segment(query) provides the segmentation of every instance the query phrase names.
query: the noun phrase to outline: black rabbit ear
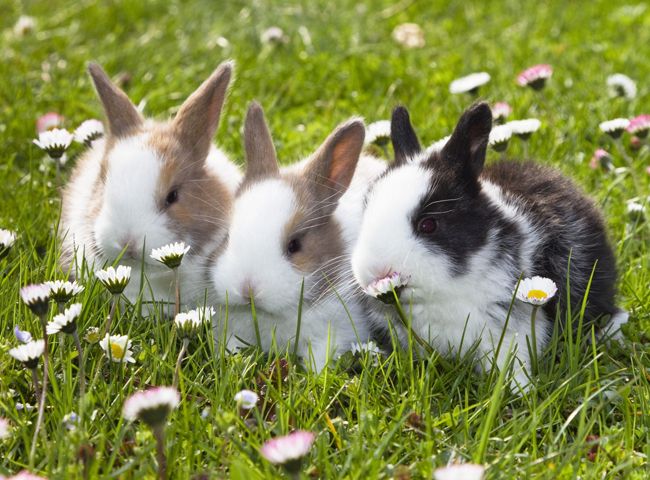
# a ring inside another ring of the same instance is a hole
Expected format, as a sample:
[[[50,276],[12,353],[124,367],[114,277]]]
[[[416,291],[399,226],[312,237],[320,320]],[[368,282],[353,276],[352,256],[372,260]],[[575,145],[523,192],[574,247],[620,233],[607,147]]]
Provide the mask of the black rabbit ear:
[[[464,112],[458,122],[449,140],[443,148],[441,152],[442,161],[446,162],[451,168],[469,180],[476,180],[480,174],[484,165],[489,136],[492,126],[492,115],[491,110],[487,103],[481,102],[473,105]]]
[[[408,110],[403,106],[398,106],[393,111],[391,121],[391,139],[395,156],[395,164],[400,165],[406,162],[410,158],[421,152],[421,147],[416,134],[411,124]]]

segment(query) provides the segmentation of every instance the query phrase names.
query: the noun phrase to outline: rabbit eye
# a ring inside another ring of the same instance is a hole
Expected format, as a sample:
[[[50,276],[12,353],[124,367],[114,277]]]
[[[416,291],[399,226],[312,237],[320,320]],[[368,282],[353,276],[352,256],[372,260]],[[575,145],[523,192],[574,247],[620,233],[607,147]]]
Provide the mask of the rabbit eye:
[[[418,222],[417,229],[418,233],[427,234],[431,234],[436,230],[437,226],[437,221],[432,218],[423,218]]]
[[[176,189],[172,189],[167,195],[165,199],[165,204],[167,207],[174,203],[178,200],[178,190]]]
[[[287,245],[287,252],[290,256],[300,251],[302,247],[301,243],[299,239],[293,238],[295,239],[290,240]]]

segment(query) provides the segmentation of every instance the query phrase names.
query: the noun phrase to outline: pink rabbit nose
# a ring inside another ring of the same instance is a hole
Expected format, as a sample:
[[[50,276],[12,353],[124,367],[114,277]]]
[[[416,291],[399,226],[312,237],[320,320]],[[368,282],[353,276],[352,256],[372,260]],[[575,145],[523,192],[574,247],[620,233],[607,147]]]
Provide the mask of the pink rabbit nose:
[[[138,258],[141,253],[142,246],[137,244],[131,237],[123,237],[118,243],[118,248],[125,253],[123,253],[123,258],[135,259]]]
[[[245,280],[241,285],[240,290],[240,294],[242,298],[250,303],[251,299],[255,299],[255,291],[253,283],[249,280]]]

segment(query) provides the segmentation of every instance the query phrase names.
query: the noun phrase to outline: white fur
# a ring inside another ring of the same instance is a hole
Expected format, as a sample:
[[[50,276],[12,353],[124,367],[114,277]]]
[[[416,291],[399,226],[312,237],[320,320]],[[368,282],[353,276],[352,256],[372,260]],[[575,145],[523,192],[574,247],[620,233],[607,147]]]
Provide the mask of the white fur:
[[[248,295],[250,287],[253,294],[262,349],[271,350],[274,343],[281,351],[295,341],[302,280],[306,294],[323,280],[318,274],[306,275],[296,269],[285,255],[285,227],[297,210],[297,199],[291,187],[283,179],[268,179],[254,184],[235,200],[227,248],[215,261],[209,272],[219,303],[227,303],[228,315],[216,325],[215,335],[218,340],[225,339],[230,350],[249,345],[257,345],[257,339]],[[305,361],[319,371],[332,359],[349,350],[354,342],[367,341],[369,334],[366,317],[362,308],[353,295],[354,286],[349,278],[332,287],[332,292],[314,302],[303,300],[298,353]],[[349,190],[342,196],[333,217],[341,222],[344,244],[349,246],[356,235],[361,216],[363,196],[369,180],[383,171],[384,164],[368,157],[355,177]],[[282,172],[299,173],[305,165],[304,161],[286,168]]]
[[[406,309],[411,311],[414,331],[442,353],[464,352],[479,340],[478,353],[489,363],[502,335],[507,312],[520,271],[493,266],[491,260],[496,253],[490,241],[473,256],[465,274],[453,275],[451,264],[444,252],[432,253],[412,233],[411,216],[435,180],[430,171],[415,163],[398,167],[376,183],[370,194],[358,241],[353,251],[352,264],[355,277],[362,287],[394,271],[409,277],[408,284],[401,297]],[[512,310],[496,362],[503,367],[511,346],[527,371],[529,360],[526,338],[531,333],[530,320],[531,306],[517,303]],[[525,231],[531,232],[529,224],[512,205],[505,202],[497,188],[491,184],[486,187],[489,198]],[[536,322],[536,333],[538,348],[544,345],[549,334],[543,311],[538,310]],[[386,309],[379,305],[373,319],[381,327],[386,328]],[[529,383],[523,369],[515,367],[515,379],[522,385]],[[406,341],[406,334],[396,325],[402,341]],[[535,248],[533,244],[525,248]]]
[[[80,268],[84,259],[91,270],[98,269],[113,262],[122,252],[128,241],[136,250],[126,250],[118,263],[133,266],[134,274],[124,294],[134,302],[142,288],[142,301],[174,301],[173,273],[165,266],[150,258],[149,254],[152,249],[172,242],[183,241],[192,246],[192,239],[187,232],[173,231],[157,204],[159,194],[156,190],[163,161],[147,144],[147,132],[140,135],[117,141],[109,154],[105,188],[97,193],[97,184],[105,145],[103,141],[95,142],[92,148],[82,159],[78,169],[68,185],[69,194],[62,219],[61,232],[64,239],[64,249],[76,252],[76,267]],[[205,256],[214,247],[211,243],[198,252],[195,245],[180,267],[181,284],[189,294],[183,300],[189,304],[203,303],[205,288],[202,272]],[[206,161],[209,173],[220,176],[233,195],[241,176],[236,166],[230,162],[221,151],[213,147]],[[96,218],[91,218],[89,213],[95,200],[102,205]],[[144,284],[140,284],[140,272],[144,261],[145,271]]]

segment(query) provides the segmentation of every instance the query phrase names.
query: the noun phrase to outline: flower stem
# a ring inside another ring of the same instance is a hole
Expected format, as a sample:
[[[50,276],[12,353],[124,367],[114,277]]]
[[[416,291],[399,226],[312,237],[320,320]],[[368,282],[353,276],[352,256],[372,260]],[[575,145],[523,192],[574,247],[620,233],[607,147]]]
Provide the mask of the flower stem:
[[[115,293],[112,297],[112,301],[110,309],[108,319],[107,317],[106,325],[104,330],[103,335],[110,334],[110,329],[117,305],[119,302],[119,295]]]
[[[536,317],[537,311],[539,307],[537,306],[533,306],[531,317],[531,334],[532,346],[531,348],[533,373],[536,374],[538,370],[538,357],[536,337]]]
[[[175,295],[175,311],[174,316],[178,315],[180,312],[181,295],[180,292],[180,274],[179,269],[177,266],[174,270]]]
[[[33,368],[32,370],[31,368],[32,374],[32,380],[34,385],[35,395],[38,403],[40,404],[40,397],[41,395],[39,383],[37,368]]]
[[[189,344],[189,339],[184,337],[182,347],[179,353],[176,363],[173,384],[174,388],[178,388],[181,370],[181,365]]]
[[[166,480],[167,476],[167,462],[164,449],[164,424],[153,427],[153,434],[156,439],[157,447],[158,477],[159,480]]]
[[[74,341],[78,354],[78,373],[80,385],[80,393],[79,391],[81,402],[85,394],[85,387],[86,383],[85,374],[85,363],[83,357],[83,353],[77,329],[73,333],[73,337]]]
[[[427,353],[430,356],[433,352],[433,348],[416,333],[411,327],[411,323],[405,313],[402,307],[398,297],[395,291],[393,289],[393,294],[395,298],[395,303],[394,303],[399,319],[403,326],[406,330]]]
[[[43,333],[44,345],[43,360],[44,358],[44,370],[38,413],[37,421],[30,451],[29,458],[30,466],[33,466],[35,452],[37,439],[42,426],[47,393],[49,369],[49,354],[48,350],[49,346],[48,338],[46,330],[47,314],[43,314],[40,318]]]

